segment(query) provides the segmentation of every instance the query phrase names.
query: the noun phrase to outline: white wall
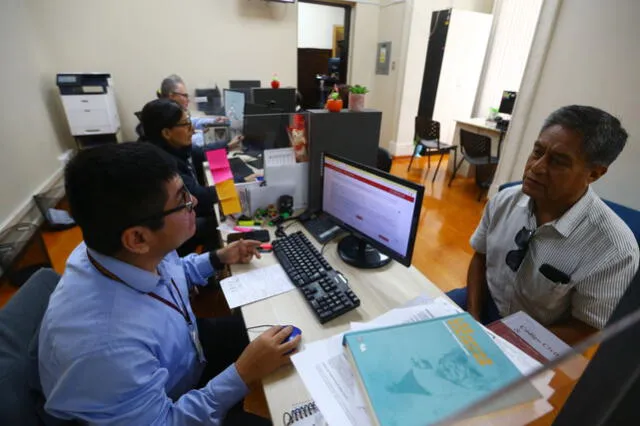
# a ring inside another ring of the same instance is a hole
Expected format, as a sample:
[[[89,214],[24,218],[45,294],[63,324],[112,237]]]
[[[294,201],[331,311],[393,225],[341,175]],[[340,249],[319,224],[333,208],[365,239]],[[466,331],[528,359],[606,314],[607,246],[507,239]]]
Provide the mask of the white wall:
[[[332,49],[333,45],[333,34],[334,26],[343,26],[345,17],[345,8],[300,2],[298,5],[298,48]]]
[[[353,85],[358,84],[365,86],[374,91],[375,77],[375,72],[376,50],[378,39],[378,24],[380,13],[380,9],[377,4],[367,3],[357,3],[352,10],[351,23],[351,37],[349,57],[348,83]],[[373,107],[369,99],[367,107]]]
[[[640,12],[640,2],[633,0],[619,0],[613,8],[609,3],[596,0],[563,0],[561,4],[554,31],[536,88],[530,93],[521,90],[521,98],[532,97],[530,109],[525,117],[518,115],[519,105],[516,109],[504,148],[509,151],[505,157],[515,157],[513,164],[500,164],[496,180],[498,184],[505,181],[521,179],[523,167],[545,117],[558,107],[570,104],[583,104],[599,107],[617,116],[630,135],[627,145],[621,156],[611,166],[609,172],[594,185],[595,190],[603,197],[634,208],[640,209],[640,193],[637,189],[638,169],[640,162],[640,121],[637,116],[640,109],[640,51],[637,44],[640,39],[640,27],[636,22]],[[518,134],[522,126],[522,137],[516,141],[511,134]]]
[[[543,0],[496,0],[494,7],[494,21],[492,34],[487,51],[483,76],[479,87],[475,110],[473,116],[486,117],[491,107],[498,108],[503,90],[519,91],[520,85],[525,68]]]
[[[116,90],[117,101],[125,139],[135,139],[134,128],[138,120],[132,114],[154,97],[162,78],[174,72],[184,77],[190,91],[198,87],[210,87],[217,83],[221,87],[228,87],[228,79],[260,79],[265,86],[270,81],[273,73],[277,73],[283,86],[296,86],[297,5],[241,0],[192,0],[188,3],[165,0],[115,0],[96,2],[69,0],[44,1],[27,0],[36,27],[44,42],[44,49],[52,54],[58,71],[106,71],[112,73]]]
[[[412,0],[411,5],[412,9],[410,14],[409,29],[404,77],[399,83],[401,88],[399,92],[400,99],[398,107],[392,112],[396,117],[397,128],[391,133],[389,145],[393,155],[410,155],[413,150],[414,119],[417,115],[429,37],[432,12],[452,8],[487,13],[491,13],[493,6],[493,0]]]
[[[30,202],[32,196],[62,166],[56,157],[66,148],[72,146],[72,141],[66,134],[67,130],[61,125],[60,112],[53,84],[55,79],[48,52],[42,48],[33,24],[23,2],[19,0],[7,0],[0,3],[0,56],[3,60],[0,69],[0,79],[3,83],[1,100],[0,129],[2,129],[2,150],[0,154],[0,229],[26,204]]]

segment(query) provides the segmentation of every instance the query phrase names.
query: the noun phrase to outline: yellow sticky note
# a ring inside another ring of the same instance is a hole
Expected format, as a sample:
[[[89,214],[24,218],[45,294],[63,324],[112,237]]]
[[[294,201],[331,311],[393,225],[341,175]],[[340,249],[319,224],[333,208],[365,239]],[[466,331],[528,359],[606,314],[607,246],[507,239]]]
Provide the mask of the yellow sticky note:
[[[238,198],[238,197],[234,182],[233,180],[226,180],[215,185],[216,191],[220,200],[225,200],[233,198]]]
[[[224,200],[221,200],[221,204],[224,215],[228,215],[238,213],[242,211],[241,205],[237,196],[236,197]]]

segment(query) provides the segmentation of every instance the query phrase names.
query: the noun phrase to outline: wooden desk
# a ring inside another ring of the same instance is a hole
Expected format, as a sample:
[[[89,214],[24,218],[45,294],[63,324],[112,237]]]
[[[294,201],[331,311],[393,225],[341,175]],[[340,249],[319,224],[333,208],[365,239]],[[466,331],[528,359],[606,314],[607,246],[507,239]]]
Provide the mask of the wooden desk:
[[[296,290],[242,307],[242,313],[247,327],[268,324],[292,324],[302,329],[303,345],[328,337],[347,330],[351,321],[368,321],[424,293],[434,297],[442,295],[441,291],[414,267],[408,268],[394,262],[381,269],[365,270],[354,268],[341,261],[337,253],[337,242],[331,242],[325,247],[324,256],[333,268],[342,272],[349,281],[349,285],[361,300],[361,305],[356,309],[322,325],[318,321],[299,290]],[[291,410],[292,405],[310,399],[307,391],[292,365],[282,369],[263,380],[264,389],[271,416],[276,424],[281,417],[283,412]],[[231,265],[231,273],[235,274],[278,263],[274,254],[265,254],[261,260],[256,260],[248,265]],[[286,230],[288,234],[301,230],[306,233],[301,224],[295,223]],[[249,330],[249,336],[252,340],[258,336],[262,329]],[[308,237],[320,251],[321,246],[307,233]]]
[[[498,147],[501,131],[495,128],[495,124],[487,124],[486,119],[484,118],[469,118],[465,119],[455,120],[456,122],[454,137],[452,143],[456,146],[460,146],[460,128],[470,132],[487,136],[492,139],[492,155],[498,155]],[[466,177],[472,176],[473,170],[467,162],[463,162],[456,175]],[[453,174],[453,161],[449,161],[447,167],[448,171]],[[458,157],[459,162],[462,158],[461,153]]]

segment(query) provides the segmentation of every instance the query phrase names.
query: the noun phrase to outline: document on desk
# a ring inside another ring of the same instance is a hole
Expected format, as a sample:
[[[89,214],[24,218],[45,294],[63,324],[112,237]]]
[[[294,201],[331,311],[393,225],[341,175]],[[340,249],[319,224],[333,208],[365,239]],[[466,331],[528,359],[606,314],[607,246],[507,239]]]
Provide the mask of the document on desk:
[[[271,167],[275,167],[291,165],[296,164],[295,154],[293,148],[280,148],[278,149],[268,149],[264,151],[264,164],[265,168]]]
[[[292,361],[305,386],[316,403],[329,425],[363,426],[372,425],[367,413],[365,403],[353,371],[342,347],[343,333],[330,338],[306,345],[305,350],[292,356]],[[461,312],[460,308],[450,302],[447,298],[440,297],[420,305],[394,309],[366,323],[351,322],[351,330],[357,330],[388,326],[446,316]],[[489,333],[506,355],[523,374],[529,374],[541,365],[503,339],[493,333]],[[553,374],[533,384],[543,396],[549,393],[547,385]]]
[[[220,282],[225,297],[230,308],[242,306],[287,292],[295,289],[282,267],[278,264],[253,270],[226,278]]]

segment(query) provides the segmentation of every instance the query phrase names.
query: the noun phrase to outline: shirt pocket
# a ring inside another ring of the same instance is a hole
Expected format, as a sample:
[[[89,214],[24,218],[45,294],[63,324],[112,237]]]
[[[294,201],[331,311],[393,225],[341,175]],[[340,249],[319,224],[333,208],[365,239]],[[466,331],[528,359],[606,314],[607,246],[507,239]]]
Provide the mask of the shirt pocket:
[[[533,281],[527,285],[521,286],[521,291],[525,298],[540,311],[545,311],[547,317],[554,317],[558,318],[569,310],[571,302],[571,296],[575,283],[571,281],[565,284],[553,282],[538,271],[535,272]]]

